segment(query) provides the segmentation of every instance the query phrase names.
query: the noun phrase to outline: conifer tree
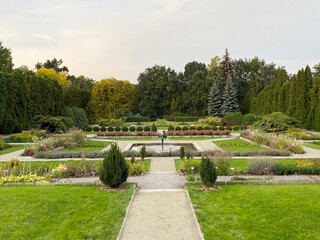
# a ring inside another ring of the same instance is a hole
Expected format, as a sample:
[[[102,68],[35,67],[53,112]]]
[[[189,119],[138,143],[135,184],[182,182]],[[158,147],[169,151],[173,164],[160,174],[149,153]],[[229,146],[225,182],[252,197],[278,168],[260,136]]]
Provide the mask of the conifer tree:
[[[308,129],[315,129],[317,124],[316,121],[320,119],[316,119],[316,112],[318,107],[320,96],[320,75],[317,75],[314,80],[312,89],[310,91],[310,109],[307,118],[305,126]]]
[[[223,116],[227,115],[228,113],[237,112],[239,111],[239,107],[237,99],[237,91],[230,77],[230,75],[227,80],[223,97],[223,104],[221,108],[221,112]]]
[[[288,84],[289,83],[285,83],[280,89],[278,96],[278,111],[280,112],[284,112],[282,113],[286,112],[286,87]]]
[[[209,93],[208,100],[208,115],[211,116],[221,116],[221,107],[223,103],[223,91],[221,91],[221,87],[220,86],[219,87],[217,82],[215,82],[212,87]]]
[[[307,98],[308,98],[307,87],[304,71],[303,69],[302,69],[298,71],[296,82],[296,104],[295,102],[296,107],[294,115],[297,119],[304,123],[306,121],[307,115],[307,106],[308,101]]]
[[[293,75],[291,78],[290,83],[289,98],[288,96],[289,101],[289,105],[288,103],[286,114],[290,116],[294,116],[296,109],[296,75]]]

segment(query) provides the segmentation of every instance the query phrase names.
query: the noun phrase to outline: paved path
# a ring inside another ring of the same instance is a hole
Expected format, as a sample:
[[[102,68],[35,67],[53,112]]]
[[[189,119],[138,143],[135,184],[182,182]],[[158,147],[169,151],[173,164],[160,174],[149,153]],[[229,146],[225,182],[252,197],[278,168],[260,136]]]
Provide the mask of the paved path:
[[[152,158],[150,170],[145,176],[128,178],[128,182],[134,182],[138,183],[139,190],[137,192],[129,209],[127,217],[124,223],[123,230],[120,235],[120,239],[125,240],[151,240],[155,239],[178,240],[194,240],[203,239],[201,232],[190,201],[187,192],[184,188],[185,182],[185,177],[178,174],[175,170],[173,158]]]

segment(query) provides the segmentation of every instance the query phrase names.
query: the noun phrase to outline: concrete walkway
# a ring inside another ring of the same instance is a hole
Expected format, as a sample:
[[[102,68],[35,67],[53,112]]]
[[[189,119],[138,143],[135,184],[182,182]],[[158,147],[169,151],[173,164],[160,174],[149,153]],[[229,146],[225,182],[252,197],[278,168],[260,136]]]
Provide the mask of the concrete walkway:
[[[123,240],[151,240],[155,239],[178,240],[194,240],[203,239],[203,237],[186,190],[184,189],[185,181],[185,177],[175,172],[175,168],[173,158],[152,158],[150,169],[150,173],[140,177],[130,177],[127,182],[137,182],[139,189],[136,193],[124,222],[123,229],[119,237]]]

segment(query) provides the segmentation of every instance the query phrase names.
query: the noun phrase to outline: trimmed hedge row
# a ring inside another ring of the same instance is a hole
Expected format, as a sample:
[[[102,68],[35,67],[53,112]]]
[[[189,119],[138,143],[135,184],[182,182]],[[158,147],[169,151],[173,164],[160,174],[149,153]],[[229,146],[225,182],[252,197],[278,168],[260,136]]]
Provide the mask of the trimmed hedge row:
[[[128,117],[126,120],[126,122],[150,122],[150,118],[148,117]]]
[[[205,118],[202,116],[189,116],[183,117],[184,116],[180,117],[176,117],[174,118],[175,122],[195,122],[202,118]]]

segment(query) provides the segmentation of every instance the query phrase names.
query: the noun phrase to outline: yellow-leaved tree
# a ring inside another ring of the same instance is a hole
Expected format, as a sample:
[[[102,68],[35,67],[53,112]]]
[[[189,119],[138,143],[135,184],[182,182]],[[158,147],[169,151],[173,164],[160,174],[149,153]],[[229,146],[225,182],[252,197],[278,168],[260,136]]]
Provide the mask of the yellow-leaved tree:
[[[51,79],[57,80],[60,86],[67,87],[69,85],[70,81],[71,80],[68,80],[66,75],[65,74],[61,72],[57,73],[54,69],[41,68],[36,72],[36,76],[43,77],[47,77]]]

